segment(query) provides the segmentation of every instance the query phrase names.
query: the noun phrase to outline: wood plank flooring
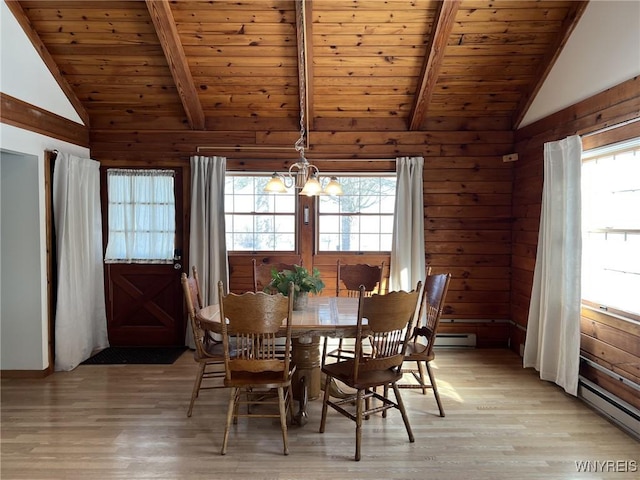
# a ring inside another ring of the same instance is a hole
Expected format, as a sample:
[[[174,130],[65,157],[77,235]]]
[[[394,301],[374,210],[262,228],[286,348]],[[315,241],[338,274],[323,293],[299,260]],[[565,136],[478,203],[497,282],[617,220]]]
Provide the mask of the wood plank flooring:
[[[3,480],[112,479],[339,479],[526,479],[639,478],[640,443],[555,385],[540,381],[533,370],[522,370],[520,357],[507,350],[466,350],[438,349],[435,364],[447,417],[440,418],[432,395],[423,396],[419,390],[401,390],[417,442],[409,443],[399,412],[391,411],[386,419],[374,415],[363,427],[362,461],[354,463],[355,423],[329,410],[325,434],[318,433],[321,400],[310,402],[310,421],[306,426],[289,428],[290,456],[283,456],[279,426],[268,419],[242,419],[232,431],[227,456],[220,455],[228,394],[225,389],[202,391],[190,419],[186,414],[196,367],[188,351],[173,365],[80,366],[72,372],[55,374],[45,379],[3,379],[1,395],[1,455],[0,476]],[[580,472],[576,462],[589,462],[590,473]],[[617,462],[615,466],[598,464],[592,462]]]

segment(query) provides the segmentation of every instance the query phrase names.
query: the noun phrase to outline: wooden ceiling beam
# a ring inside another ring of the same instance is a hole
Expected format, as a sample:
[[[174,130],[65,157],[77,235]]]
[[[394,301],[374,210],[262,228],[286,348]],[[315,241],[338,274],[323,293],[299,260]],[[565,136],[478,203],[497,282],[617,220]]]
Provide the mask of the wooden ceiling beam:
[[[438,3],[426,55],[419,78],[419,87],[416,92],[409,120],[409,130],[418,130],[422,124],[426,113],[426,109],[435,88],[439,73],[450,34],[454,25],[456,15],[462,0],[443,0]]]
[[[89,129],[85,126],[21,100],[0,92],[0,122],[67,142],[87,148],[90,148]]]
[[[313,106],[310,100],[313,96],[313,89],[312,80],[313,76],[312,65],[310,58],[312,54],[311,33],[311,25],[306,20],[313,5],[305,0],[295,0],[296,24],[296,34],[298,81],[300,106],[300,115],[304,115],[304,119],[303,124],[306,131],[305,148],[310,144],[308,138],[310,130],[313,126]]]
[[[191,128],[195,130],[205,130],[205,115],[191,74],[168,0],[145,0],[160,42]]]
[[[312,22],[307,20],[312,18],[312,11],[313,5],[311,1],[303,0],[300,3],[296,2],[296,29],[298,37],[298,49],[301,39],[304,43],[304,53],[302,62],[299,55],[299,63],[298,68],[301,69],[305,79],[306,86],[305,91],[304,106],[306,114],[306,123],[307,135],[311,129],[315,128],[314,118],[315,118],[313,97],[314,99],[314,91],[313,50],[313,41]],[[299,37],[303,34],[303,38]]]
[[[513,115],[513,129],[517,128],[523,119],[536,96],[546,79],[571,34],[577,25],[589,2],[589,0],[572,2],[565,18],[555,40],[549,47],[547,53],[541,61],[534,76],[535,82],[530,85],[528,90],[522,97]]]
[[[60,70],[56,62],[44,44],[19,2],[15,0],[6,0],[6,4],[28,37],[41,58],[82,121],[85,127],[90,128],[90,117],[86,109],[73,90]]]

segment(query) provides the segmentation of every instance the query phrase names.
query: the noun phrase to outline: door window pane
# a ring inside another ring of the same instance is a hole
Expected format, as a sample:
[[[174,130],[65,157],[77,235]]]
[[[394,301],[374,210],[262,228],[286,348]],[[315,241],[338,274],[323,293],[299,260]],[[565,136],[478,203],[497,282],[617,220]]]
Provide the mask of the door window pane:
[[[174,170],[153,170],[107,169],[108,217],[109,229],[105,263],[171,263],[174,257],[176,224],[175,213]]]

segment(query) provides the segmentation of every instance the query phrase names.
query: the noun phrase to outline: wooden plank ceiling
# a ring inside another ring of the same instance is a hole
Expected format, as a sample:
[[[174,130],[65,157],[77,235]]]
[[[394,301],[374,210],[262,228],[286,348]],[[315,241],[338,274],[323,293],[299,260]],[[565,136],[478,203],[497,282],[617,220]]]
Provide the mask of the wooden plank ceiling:
[[[587,4],[579,1],[477,0],[313,0],[302,4],[297,0],[127,1],[11,1],[7,3],[36,44],[94,134],[125,132],[238,132],[225,137],[226,143],[256,143],[256,136],[271,136],[270,144],[292,145],[298,136],[302,103],[313,145],[313,132],[329,132],[335,135],[356,130],[401,132],[443,130],[511,130],[518,124]],[[300,101],[299,75],[306,76],[306,98]],[[305,56],[297,48],[302,37],[306,40]]]

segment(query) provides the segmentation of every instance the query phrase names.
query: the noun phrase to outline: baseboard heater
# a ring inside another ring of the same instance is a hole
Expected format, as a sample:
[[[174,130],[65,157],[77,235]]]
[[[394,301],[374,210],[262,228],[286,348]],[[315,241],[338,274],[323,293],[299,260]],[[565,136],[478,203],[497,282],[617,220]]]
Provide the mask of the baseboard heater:
[[[615,423],[635,438],[640,439],[640,411],[631,405],[592,382],[581,376],[579,377],[578,396],[584,401],[608,419]]]
[[[476,347],[477,342],[476,339],[476,334],[469,333],[467,334],[445,333],[435,335],[437,336],[433,347]]]

